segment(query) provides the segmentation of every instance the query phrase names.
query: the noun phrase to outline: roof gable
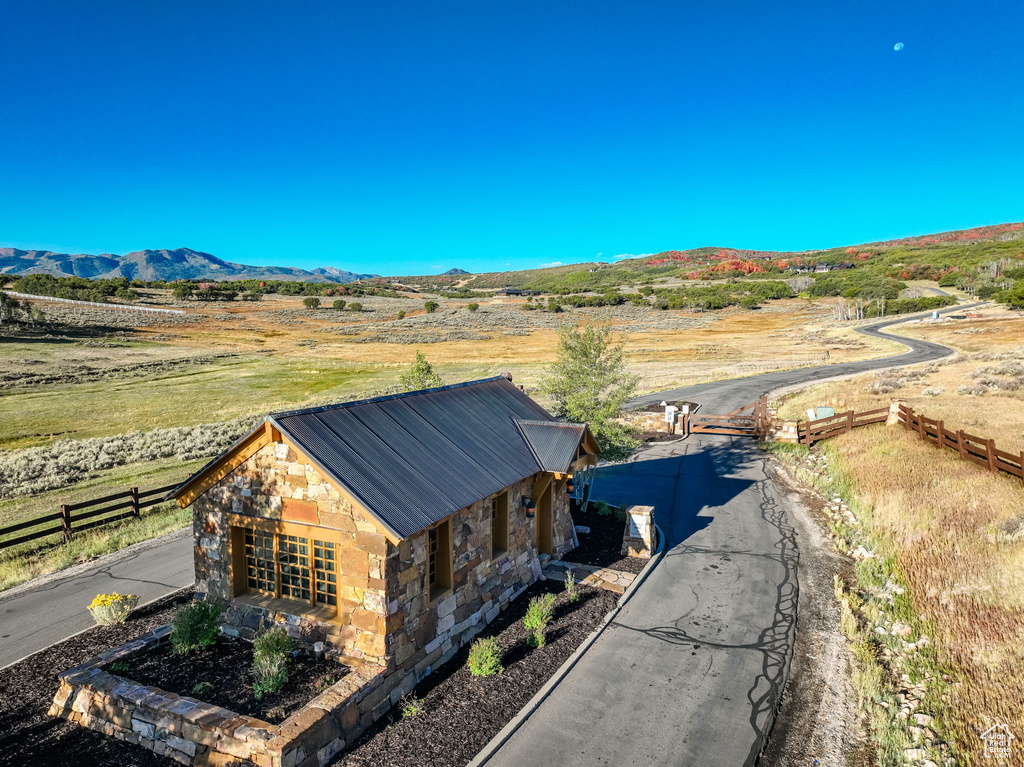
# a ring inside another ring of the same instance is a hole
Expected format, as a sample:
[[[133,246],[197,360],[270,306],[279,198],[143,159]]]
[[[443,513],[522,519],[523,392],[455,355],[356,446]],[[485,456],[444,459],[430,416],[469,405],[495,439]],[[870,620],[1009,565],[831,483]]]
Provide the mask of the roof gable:
[[[487,379],[397,395],[271,415],[263,428],[271,428],[303,454],[327,478],[340,485],[396,539],[405,538],[478,501],[540,471],[567,472],[581,442],[589,433],[585,426],[562,424],[504,377]],[[175,497],[183,498],[187,486],[214,469],[223,456],[207,466],[174,492]]]

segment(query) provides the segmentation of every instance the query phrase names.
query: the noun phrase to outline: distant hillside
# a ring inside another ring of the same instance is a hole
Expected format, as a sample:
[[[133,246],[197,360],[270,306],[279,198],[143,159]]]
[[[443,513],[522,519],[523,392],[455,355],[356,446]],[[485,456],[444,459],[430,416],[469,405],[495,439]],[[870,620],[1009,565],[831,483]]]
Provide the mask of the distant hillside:
[[[457,276],[470,275],[471,273],[467,271],[457,268],[452,268],[447,271],[443,272],[440,276]]]
[[[94,255],[84,254],[71,255],[44,251],[29,251],[10,248],[0,248],[0,273],[19,275],[40,273],[60,277],[74,276],[93,279],[123,277],[148,281],[191,279],[228,280],[255,279],[345,283],[377,275],[358,274],[332,267],[319,268],[309,271],[291,267],[255,266],[228,262],[209,254],[186,248],[136,251],[125,255],[107,254]]]

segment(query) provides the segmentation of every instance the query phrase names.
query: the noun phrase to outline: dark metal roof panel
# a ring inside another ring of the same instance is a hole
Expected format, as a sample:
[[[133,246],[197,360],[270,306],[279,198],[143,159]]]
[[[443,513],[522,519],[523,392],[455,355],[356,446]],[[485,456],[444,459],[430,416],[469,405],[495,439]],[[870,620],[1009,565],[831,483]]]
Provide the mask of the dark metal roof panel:
[[[533,450],[538,461],[545,471],[565,473],[576,459],[578,450],[587,428],[581,424],[562,423],[555,421],[538,421],[518,420],[517,423],[524,437]]]
[[[517,421],[544,425],[555,423],[553,417],[506,379],[502,377],[424,391],[281,414],[273,422],[299,446],[323,472],[344,486],[397,537],[405,538],[459,510],[542,470],[535,447],[530,445]],[[543,445],[542,454],[549,457],[567,452],[563,440],[537,437]]]

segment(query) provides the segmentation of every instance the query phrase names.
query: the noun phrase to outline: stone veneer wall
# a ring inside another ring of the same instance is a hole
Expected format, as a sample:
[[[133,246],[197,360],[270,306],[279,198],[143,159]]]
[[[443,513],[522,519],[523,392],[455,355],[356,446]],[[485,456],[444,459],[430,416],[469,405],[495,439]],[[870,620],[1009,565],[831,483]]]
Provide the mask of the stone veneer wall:
[[[286,444],[278,443],[265,446],[194,502],[196,594],[207,595],[229,606],[224,619],[227,631],[249,638],[266,625],[284,624],[290,633],[305,642],[328,641],[343,655],[382,664],[385,653],[384,635],[386,612],[384,570],[389,542],[374,523]],[[324,526],[340,535],[339,570],[340,621],[322,622],[233,600],[229,569],[229,546],[228,513],[248,517]]]

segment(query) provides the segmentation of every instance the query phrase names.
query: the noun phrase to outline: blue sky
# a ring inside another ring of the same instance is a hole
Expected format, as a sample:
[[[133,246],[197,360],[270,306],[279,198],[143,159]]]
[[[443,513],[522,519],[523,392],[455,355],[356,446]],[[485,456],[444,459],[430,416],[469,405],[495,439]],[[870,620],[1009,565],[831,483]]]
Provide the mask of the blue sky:
[[[0,61],[0,245],[78,253],[186,246],[244,263],[336,267],[387,274],[429,273],[456,266],[475,271],[521,268],[708,245],[787,250],[824,247],[1024,219],[1024,97],[1024,48],[1019,41],[1024,5],[1018,2],[581,2],[287,3],[231,0],[167,3],[10,1],[0,6],[4,43]]]

